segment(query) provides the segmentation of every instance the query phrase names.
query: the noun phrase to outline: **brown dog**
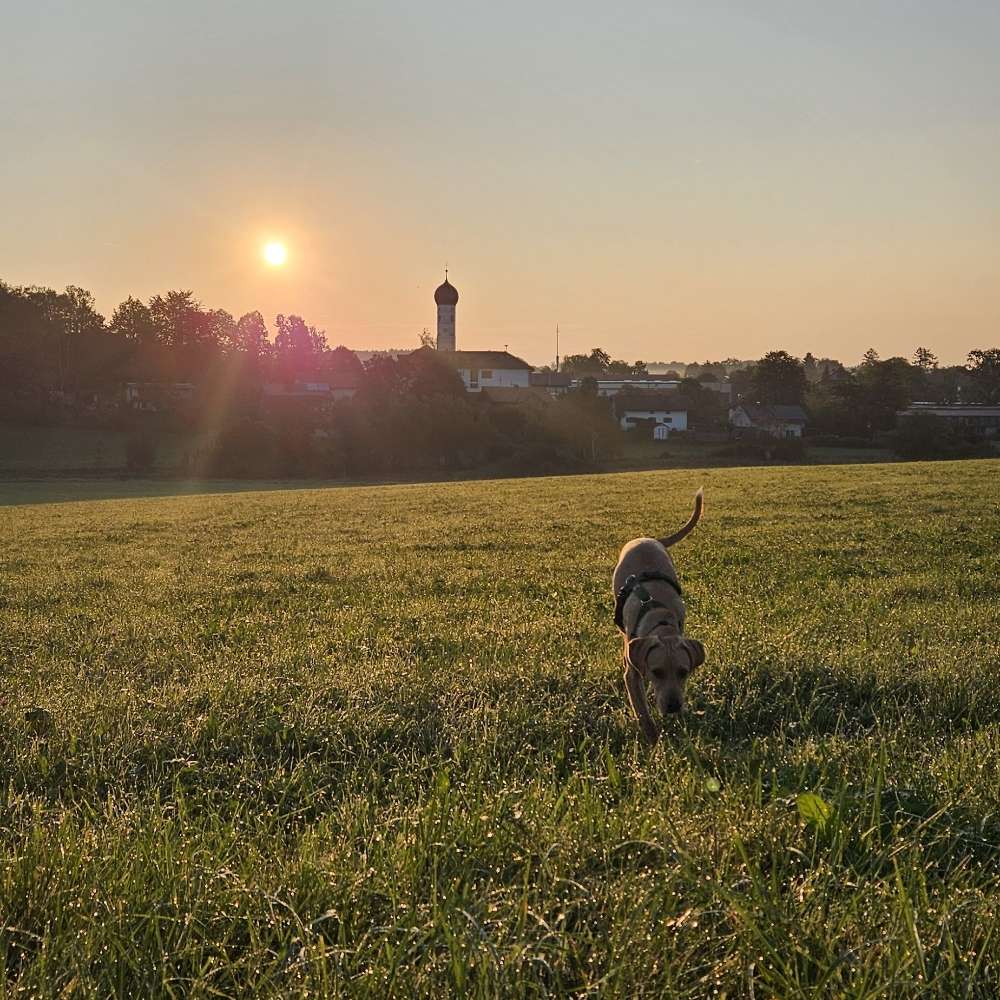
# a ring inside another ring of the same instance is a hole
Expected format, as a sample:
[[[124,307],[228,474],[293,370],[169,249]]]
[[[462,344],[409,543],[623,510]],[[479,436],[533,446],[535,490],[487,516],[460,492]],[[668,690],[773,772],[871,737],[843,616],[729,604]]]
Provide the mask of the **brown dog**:
[[[658,730],[650,715],[646,694],[646,683],[651,683],[657,707],[664,714],[678,713],[683,709],[685,684],[692,670],[705,661],[703,644],[684,636],[685,607],[675,568],[667,549],[688,535],[699,522],[703,509],[703,489],[698,489],[691,518],[680,530],[663,539],[639,538],[628,542],[621,551],[612,579],[613,590],[616,597],[615,620],[624,637],[623,663],[625,684],[630,702],[646,739],[652,744],[658,739]]]

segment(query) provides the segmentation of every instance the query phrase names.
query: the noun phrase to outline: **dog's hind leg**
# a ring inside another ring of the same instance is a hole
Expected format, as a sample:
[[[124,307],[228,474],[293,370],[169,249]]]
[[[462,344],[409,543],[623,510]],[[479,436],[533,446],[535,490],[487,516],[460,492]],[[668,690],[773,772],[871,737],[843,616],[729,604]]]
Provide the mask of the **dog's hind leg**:
[[[659,732],[650,715],[646,694],[645,683],[638,671],[625,659],[624,664],[624,681],[629,700],[644,736],[649,744],[656,744]]]

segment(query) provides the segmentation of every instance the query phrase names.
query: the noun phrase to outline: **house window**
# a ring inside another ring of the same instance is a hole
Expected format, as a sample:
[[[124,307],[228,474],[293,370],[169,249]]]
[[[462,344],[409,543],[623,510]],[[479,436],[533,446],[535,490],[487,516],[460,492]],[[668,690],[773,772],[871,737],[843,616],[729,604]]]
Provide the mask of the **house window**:
[[[493,371],[489,369],[482,369],[480,373],[480,377],[484,380],[488,380],[493,378]]]
[[[470,387],[478,387],[479,383],[479,369],[470,369]]]

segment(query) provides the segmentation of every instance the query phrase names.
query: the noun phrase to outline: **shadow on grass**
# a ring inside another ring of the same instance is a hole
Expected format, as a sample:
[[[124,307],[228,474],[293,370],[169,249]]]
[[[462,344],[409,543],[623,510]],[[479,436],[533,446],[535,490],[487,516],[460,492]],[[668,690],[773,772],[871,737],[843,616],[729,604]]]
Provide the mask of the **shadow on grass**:
[[[887,677],[862,668],[846,669],[822,665],[771,664],[719,672],[705,689],[694,688],[692,700],[702,730],[721,743],[740,742],[781,733],[791,737],[841,735],[849,737],[878,732],[900,732],[918,724],[922,732],[970,732],[1000,720],[1000,705],[989,676],[962,679],[925,672],[919,676]]]
[[[330,687],[299,703],[281,704],[263,693],[222,695],[210,705],[180,703],[136,722],[139,729],[102,728],[100,718],[76,720],[76,732],[37,738],[26,723],[0,753],[0,781],[16,792],[40,795],[54,803],[105,802],[112,799],[169,801],[183,795],[198,808],[233,813],[265,811],[295,824],[315,819],[351,794],[388,795],[395,801],[420,799],[442,767],[459,767],[470,782],[486,788],[506,780],[539,779],[559,784],[574,778],[604,782],[616,769],[609,761],[642,760],[642,743],[617,676],[598,686],[569,673],[487,678],[477,689],[456,691],[446,677],[409,688],[376,680],[365,690]],[[772,666],[718,674],[710,688],[693,688],[691,710],[680,720],[664,720],[664,744],[709,775],[718,767],[743,781],[772,772],[789,794],[823,780],[822,756],[805,773],[789,748],[832,736],[869,742],[858,751],[867,761],[874,753],[869,741],[971,731],[997,721],[1000,711],[988,684],[954,686],[927,675],[889,683],[872,673],[813,666],[784,669]],[[899,808],[925,817],[933,804],[899,798]],[[629,795],[630,778],[619,774],[608,793],[611,799]],[[882,777],[886,789],[896,784],[889,775]]]

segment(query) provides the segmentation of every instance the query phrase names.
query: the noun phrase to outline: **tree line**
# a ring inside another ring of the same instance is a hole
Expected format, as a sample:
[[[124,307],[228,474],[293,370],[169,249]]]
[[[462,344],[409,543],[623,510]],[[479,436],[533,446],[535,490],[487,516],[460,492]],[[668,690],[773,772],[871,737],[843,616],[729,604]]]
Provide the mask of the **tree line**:
[[[330,351],[323,333],[296,315],[277,315],[273,341],[261,313],[254,311],[235,318],[225,310],[203,307],[190,291],[172,291],[151,297],[147,304],[131,296],[119,305],[108,322],[97,310],[92,294],[72,285],[62,292],[40,287],[13,287],[0,281],[0,377],[3,381],[3,416],[45,421],[61,410],[80,413],[117,397],[124,382],[209,382],[224,377],[253,383],[268,379],[283,380],[330,375],[360,367],[355,354],[341,347]]]
[[[278,314],[273,339],[260,312],[235,316],[200,304],[191,291],[169,291],[144,301],[129,296],[106,321],[88,290],[71,286],[61,292],[39,287],[16,287],[0,282],[0,419],[13,423],[71,423],[120,428],[133,433],[136,466],[150,463],[159,433],[173,429],[201,442],[189,460],[196,471],[262,475],[377,475],[426,468],[461,469],[488,466],[511,471],[559,468],[602,461],[618,453],[622,441],[609,400],[597,396],[596,379],[647,376],[646,364],[615,359],[601,347],[565,358],[560,370],[578,380],[579,388],[562,399],[532,406],[489,406],[465,390],[457,371],[429,349],[401,357],[375,356],[364,366],[350,349],[329,346],[324,333],[296,314]],[[803,406],[808,415],[810,435],[864,444],[894,430],[897,412],[915,401],[1000,404],[1000,348],[972,350],[965,365],[942,366],[930,350],[920,347],[911,358],[881,358],[870,349],[853,369],[833,359],[772,351],[756,362],[723,361],[688,367],[697,377],[679,378],[675,396],[694,429],[721,431],[728,427],[728,399],[706,385],[729,378],[733,401]],[[269,399],[264,385],[312,381],[355,386],[355,398],[336,402]],[[168,387],[154,413],[125,405],[124,384]],[[189,395],[170,394],[170,386],[189,386]]]
[[[838,363],[819,365],[809,353],[802,360],[782,351],[771,352],[743,373],[733,373],[734,386],[747,399],[764,403],[800,405],[806,408],[813,433],[868,437],[894,429],[897,413],[916,401],[943,404],[960,403],[990,405],[1000,404],[1000,348],[970,351],[965,365],[941,366],[931,350],[921,347],[915,350],[912,360],[896,356],[882,360],[874,349],[867,350],[858,366],[850,370]]]
[[[277,315],[273,340],[259,311],[236,316],[201,305],[190,291],[170,291],[144,302],[130,296],[105,321],[89,291],[72,286],[61,292],[39,287],[16,287],[0,282],[0,419],[19,424],[76,424],[129,431],[129,464],[141,470],[154,464],[159,443],[169,432],[191,441],[184,460],[186,471],[203,474],[270,476],[369,476],[432,470],[492,469],[514,472],[572,468],[607,459],[618,451],[620,440],[608,401],[583,392],[532,407],[492,406],[466,390],[457,370],[430,349],[399,357],[375,356],[365,365],[345,346],[329,347],[324,333],[297,315]],[[351,385],[355,396],[334,402],[321,393],[314,399],[265,392],[265,385],[312,382]],[[161,387],[149,410],[126,404],[124,385]]]
[[[866,351],[857,367],[849,368],[833,358],[795,357],[785,351],[771,351],[758,361],[739,361],[735,359],[687,366],[684,378],[674,369],[650,376],[644,363],[615,360],[601,348],[566,358],[561,370],[581,380],[646,376],[678,381],[677,395],[689,413],[689,423],[702,428],[727,426],[729,408],[722,395],[705,390],[705,385],[729,380],[733,402],[801,406],[808,413],[810,434],[870,440],[896,429],[897,413],[917,401],[944,404],[962,403],[1000,405],[1000,348],[970,350],[965,365],[942,366],[931,350],[919,346],[911,359],[895,356],[883,360],[873,348]]]

